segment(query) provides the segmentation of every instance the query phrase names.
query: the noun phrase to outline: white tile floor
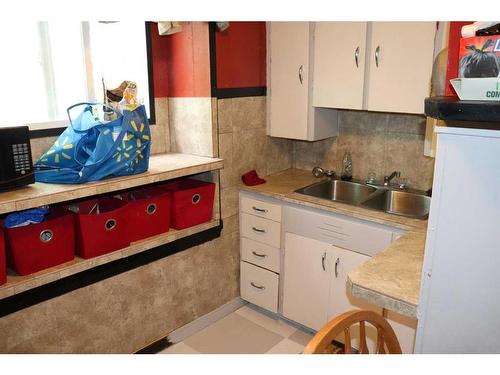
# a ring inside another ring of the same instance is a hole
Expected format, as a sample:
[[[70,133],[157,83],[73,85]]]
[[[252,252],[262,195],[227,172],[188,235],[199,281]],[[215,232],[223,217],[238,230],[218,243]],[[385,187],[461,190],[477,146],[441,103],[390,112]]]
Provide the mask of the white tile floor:
[[[296,328],[281,320],[273,318],[258,311],[250,306],[246,305],[186,339],[169,347],[159,354],[300,354],[311,338],[311,334]]]

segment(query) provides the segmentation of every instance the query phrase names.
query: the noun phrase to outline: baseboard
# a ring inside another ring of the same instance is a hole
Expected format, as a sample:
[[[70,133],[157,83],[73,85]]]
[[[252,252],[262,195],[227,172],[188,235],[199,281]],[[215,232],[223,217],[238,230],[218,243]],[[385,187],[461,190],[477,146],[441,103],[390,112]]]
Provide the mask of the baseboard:
[[[212,324],[240,308],[248,303],[239,297],[237,297],[216,309],[181,327],[170,333],[167,337],[168,342],[174,344],[182,341]]]

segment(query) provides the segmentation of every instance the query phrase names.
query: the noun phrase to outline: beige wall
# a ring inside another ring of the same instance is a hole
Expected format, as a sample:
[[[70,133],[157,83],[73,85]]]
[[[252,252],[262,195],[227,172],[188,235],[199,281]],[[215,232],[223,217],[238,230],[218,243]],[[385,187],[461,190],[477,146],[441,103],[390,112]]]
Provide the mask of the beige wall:
[[[342,159],[346,151],[350,151],[353,162],[353,174],[354,178],[365,180],[370,170],[374,172],[379,180],[395,170],[401,171],[401,177],[408,178],[410,186],[417,189],[424,190],[431,188],[434,165],[434,159],[423,155],[424,150],[425,116],[361,111],[341,111],[339,119],[340,125],[339,136],[322,141],[314,142],[306,142],[294,141],[294,167],[301,169],[311,169],[317,165],[333,169],[340,174],[342,166]]]

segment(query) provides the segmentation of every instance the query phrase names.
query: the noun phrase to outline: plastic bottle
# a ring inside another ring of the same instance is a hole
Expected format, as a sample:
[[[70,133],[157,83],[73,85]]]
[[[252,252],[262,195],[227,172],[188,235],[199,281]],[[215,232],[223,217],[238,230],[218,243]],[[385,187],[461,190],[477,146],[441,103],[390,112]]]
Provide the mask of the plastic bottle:
[[[350,152],[347,151],[344,155],[342,163],[342,167],[341,180],[352,180],[353,165],[351,156]]]

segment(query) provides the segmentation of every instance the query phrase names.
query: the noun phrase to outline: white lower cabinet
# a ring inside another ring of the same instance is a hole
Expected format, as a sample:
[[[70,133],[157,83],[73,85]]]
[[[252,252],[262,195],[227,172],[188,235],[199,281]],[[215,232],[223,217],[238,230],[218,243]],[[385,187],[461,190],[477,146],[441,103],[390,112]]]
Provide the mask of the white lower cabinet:
[[[371,258],[369,256],[352,251],[332,246],[333,262],[333,268],[331,277],[330,288],[328,312],[328,321],[345,312],[356,309],[371,310],[380,314],[382,313],[382,309],[361,299],[352,296],[347,287],[347,274]],[[370,353],[374,353],[376,346],[377,332],[375,328],[368,324],[366,328],[367,345]],[[352,340],[351,343],[354,348],[359,349],[359,326],[355,326],[351,331]],[[336,340],[343,343],[344,339],[343,334]]]
[[[258,197],[241,193],[240,206],[241,260],[241,297],[254,304],[315,330],[319,330],[330,320],[347,311],[358,309],[368,309],[382,314],[381,308],[351,295],[347,285],[347,274],[384,248],[401,234],[400,230],[338,215],[313,211],[306,209],[278,204],[276,200],[266,201],[266,197]],[[416,320],[388,311],[387,319],[395,331],[404,353],[413,353],[415,334]],[[374,353],[376,339],[376,328],[367,325],[366,329],[368,349]],[[353,348],[358,348],[359,335],[354,328],[351,335]],[[336,339],[343,343],[344,337],[340,336]],[[343,242],[339,242],[338,236],[342,236]]]
[[[330,244],[289,233],[285,233],[285,242],[283,304],[283,315],[292,320],[312,329],[319,330],[327,321],[327,314],[329,294],[329,285],[331,266],[327,268],[327,264],[331,264],[332,253]]]

